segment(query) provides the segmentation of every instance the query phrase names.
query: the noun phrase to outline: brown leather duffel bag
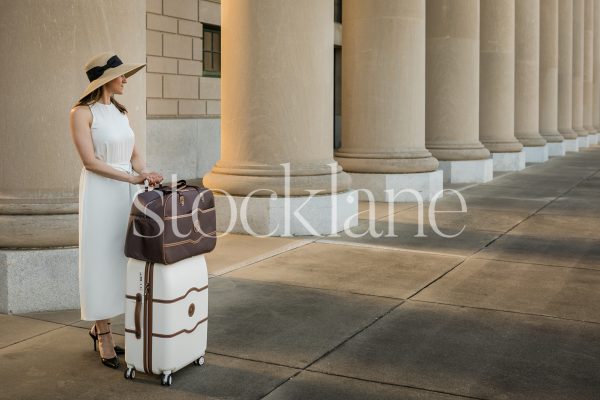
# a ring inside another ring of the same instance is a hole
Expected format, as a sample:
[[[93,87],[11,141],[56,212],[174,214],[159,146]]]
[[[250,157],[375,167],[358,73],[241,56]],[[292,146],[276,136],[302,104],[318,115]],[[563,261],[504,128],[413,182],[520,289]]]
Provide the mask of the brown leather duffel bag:
[[[183,259],[212,251],[216,245],[216,214],[213,194],[209,189],[197,186],[187,185],[185,180],[179,180],[176,187],[160,186],[152,190],[148,191],[147,185],[145,191],[138,194],[132,205],[125,242],[125,256],[139,260],[167,264],[171,264]]]

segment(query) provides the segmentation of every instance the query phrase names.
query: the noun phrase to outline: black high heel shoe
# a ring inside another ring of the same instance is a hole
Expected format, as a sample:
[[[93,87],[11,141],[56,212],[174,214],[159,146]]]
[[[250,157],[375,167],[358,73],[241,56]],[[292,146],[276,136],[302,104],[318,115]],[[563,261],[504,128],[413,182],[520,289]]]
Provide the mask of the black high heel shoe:
[[[94,351],[97,351],[97,346],[98,336],[95,332],[95,323],[91,328],[89,332],[88,332],[93,341]],[[125,349],[115,344],[114,348],[115,352],[117,355],[121,355],[125,353]],[[94,333],[91,332],[94,331]]]
[[[111,368],[115,369],[119,368],[119,360],[117,355],[115,355],[115,357],[110,358],[106,358],[102,357],[102,352],[100,352],[102,364]],[[110,330],[106,332],[104,332],[96,333],[96,337],[106,335],[111,333]]]
[[[119,366],[119,361],[117,356],[114,357],[110,359],[107,359],[101,358],[101,361],[104,365],[114,369],[118,369],[120,365]]]

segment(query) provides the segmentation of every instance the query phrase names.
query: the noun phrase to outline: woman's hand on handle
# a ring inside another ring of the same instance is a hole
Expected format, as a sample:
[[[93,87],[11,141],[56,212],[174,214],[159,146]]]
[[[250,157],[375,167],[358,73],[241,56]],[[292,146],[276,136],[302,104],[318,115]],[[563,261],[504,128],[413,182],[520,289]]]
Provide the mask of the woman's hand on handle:
[[[156,172],[150,172],[146,173],[140,173],[142,174],[132,176],[131,183],[134,184],[143,184],[147,178],[148,182],[149,186],[153,186],[163,181],[163,179],[162,175]]]

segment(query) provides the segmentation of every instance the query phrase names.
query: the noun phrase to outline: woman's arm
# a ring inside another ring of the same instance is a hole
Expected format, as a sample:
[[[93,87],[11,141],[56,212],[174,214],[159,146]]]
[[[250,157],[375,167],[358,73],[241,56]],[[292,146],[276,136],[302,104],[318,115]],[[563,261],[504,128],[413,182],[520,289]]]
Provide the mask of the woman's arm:
[[[72,109],[70,113],[70,127],[71,135],[84,167],[88,170],[105,177],[125,182],[134,183],[133,179],[134,177],[126,172],[113,168],[105,162],[96,158],[94,152],[90,126],[92,121],[92,116],[91,111],[88,107],[80,106]]]
[[[151,185],[157,184],[163,180],[163,177],[159,173],[150,171],[147,167],[144,159],[141,153],[137,151],[137,148],[134,143],[131,160],[132,169],[139,174],[146,177],[149,181]]]
[[[150,172],[147,168],[145,162],[142,155],[137,151],[137,148],[134,143],[134,145],[133,150],[131,158],[132,169],[139,174],[145,173],[149,173]]]

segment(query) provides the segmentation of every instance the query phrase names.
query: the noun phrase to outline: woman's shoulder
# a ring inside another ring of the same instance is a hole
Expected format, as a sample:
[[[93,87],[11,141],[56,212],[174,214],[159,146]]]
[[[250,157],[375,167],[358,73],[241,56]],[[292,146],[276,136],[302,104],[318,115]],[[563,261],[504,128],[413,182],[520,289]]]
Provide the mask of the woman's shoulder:
[[[91,114],[91,108],[92,104],[80,104],[73,106],[71,110],[71,113],[82,113],[87,114],[87,113]]]
[[[92,119],[92,113],[89,105],[77,105],[72,108],[70,113],[72,118],[77,119],[82,119],[87,121],[91,121]]]

